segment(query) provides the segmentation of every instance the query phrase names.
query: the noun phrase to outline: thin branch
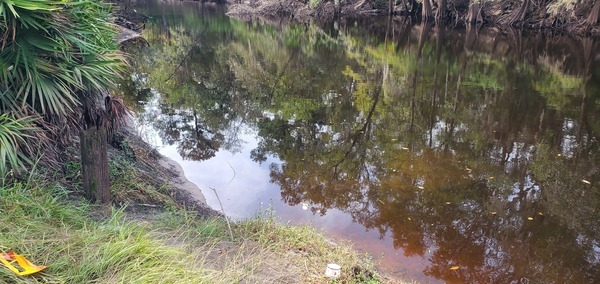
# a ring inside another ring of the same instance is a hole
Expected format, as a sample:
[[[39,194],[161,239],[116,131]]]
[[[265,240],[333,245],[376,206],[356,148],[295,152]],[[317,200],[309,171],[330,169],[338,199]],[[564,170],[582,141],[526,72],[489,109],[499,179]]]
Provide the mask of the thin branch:
[[[227,224],[231,240],[233,241],[234,239],[230,223],[229,219],[226,214],[224,210],[224,208],[219,197],[217,192],[216,189],[215,189],[211,187],[210,189],[213,190],[216,196],[222,211]]]
[[[227,183],[229,184],[233,181],[236,176],[236,172],[235,170],[229,162],[227,160],[228,165],[229,165],[233,172],[233,176],[229,182]]]

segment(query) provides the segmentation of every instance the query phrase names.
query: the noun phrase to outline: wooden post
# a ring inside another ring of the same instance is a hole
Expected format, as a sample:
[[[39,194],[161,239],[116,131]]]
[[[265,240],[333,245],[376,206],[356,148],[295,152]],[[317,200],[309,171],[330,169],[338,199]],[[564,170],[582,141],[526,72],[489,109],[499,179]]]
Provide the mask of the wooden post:
[[[92,127],[92,128],[80,131],[81,158],[83,181],[83,185],[87,198],[93,202],[104,204],[110,204],[110,191],[109,168],[107,153],[108,144],[107,141],[107,132],[105,128],[101,127],[100,128]]]

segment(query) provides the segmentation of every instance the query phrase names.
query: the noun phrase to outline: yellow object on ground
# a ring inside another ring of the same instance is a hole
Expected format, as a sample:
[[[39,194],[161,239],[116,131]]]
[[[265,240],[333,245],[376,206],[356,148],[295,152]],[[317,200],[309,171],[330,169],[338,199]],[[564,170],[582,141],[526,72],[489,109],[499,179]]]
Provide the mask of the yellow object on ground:
[[[47,267],[42,265],[38,266],[31,263],[24,257],[13,252],[5,253],[0,254],[0,262],[8,268],[15,273],[20,276],[24,276],[36,273],[46,268]],[[19,265],[22,271],[13,265],[15,262]]]

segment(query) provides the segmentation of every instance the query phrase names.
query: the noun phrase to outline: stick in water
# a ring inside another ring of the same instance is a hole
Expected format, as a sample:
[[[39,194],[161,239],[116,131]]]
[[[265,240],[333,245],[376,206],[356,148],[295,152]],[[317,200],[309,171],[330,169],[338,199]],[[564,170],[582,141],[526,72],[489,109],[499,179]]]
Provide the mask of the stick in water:
[[[234,239],[232,231],[229,220],[224,210],[224,208],[219,197],[217,192],[216,189],[215,189],[211,187],[210,189],[213,190],[216,196],[221,208],[223,214],[226,221],[231,239],[233,241]]]

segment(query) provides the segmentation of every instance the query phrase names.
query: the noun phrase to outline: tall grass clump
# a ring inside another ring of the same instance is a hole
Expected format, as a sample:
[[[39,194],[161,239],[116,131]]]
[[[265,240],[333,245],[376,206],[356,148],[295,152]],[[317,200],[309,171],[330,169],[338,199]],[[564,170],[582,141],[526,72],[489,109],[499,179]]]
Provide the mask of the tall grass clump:
[[[95,209],[83,201],[78,205],[64,203],[67,192],[62,187],[43,187],[21,184],[14,185],[0,189],[0,252],[14,251],[25,256],[33,263],[47,265],[47,269],[38,274],[26,277],[19,277],[0,266],[0,283],[209,283],[212,274],[194,265],[194,258],[177,247],[165,246],[163,240],[157,238],[146,228],[124,220],[120,211],[113,212],[110,217],[103,220],[90,221],[90,214]]]

